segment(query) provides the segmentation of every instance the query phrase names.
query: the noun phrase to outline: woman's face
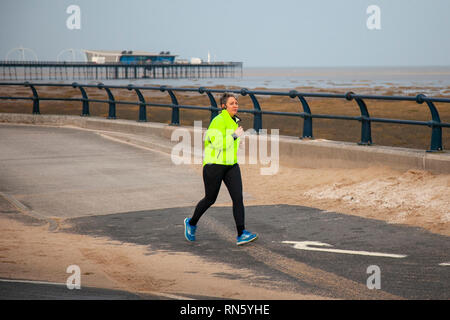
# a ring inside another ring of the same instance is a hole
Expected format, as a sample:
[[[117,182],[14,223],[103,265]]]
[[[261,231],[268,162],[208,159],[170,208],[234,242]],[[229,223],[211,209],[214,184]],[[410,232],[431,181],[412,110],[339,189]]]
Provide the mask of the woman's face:
[[[236,98],[232,97],[229,97],[226,104],[226,109],[231,116],[233,116],[237,113],[238,109],[238,103]]]

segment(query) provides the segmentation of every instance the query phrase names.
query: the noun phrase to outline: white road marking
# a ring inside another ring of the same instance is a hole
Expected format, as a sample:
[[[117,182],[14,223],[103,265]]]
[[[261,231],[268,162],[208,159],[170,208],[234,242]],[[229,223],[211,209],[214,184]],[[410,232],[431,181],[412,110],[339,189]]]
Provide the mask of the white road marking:
[[[447,263],[441,263],[438,265],[443,266],[450,266],[450,262],[445,262]]]
[[[376,252],[362,251],[344,250],[340,249],[324,248],[310,247],[311,246],[328,247],[332,247],[332,245],[316,241],[282,241],[282,243],[293,244],[293,248],[301,250],[316,251],[349,254],[357,255],[374,256],[382,257],[401,258],[405,258],[406,255],[395,254],[383,253]]]
[[[159,296],[176,300],[196,300],[196,299],[178,295],[166,293],[155,292],[151,291],[147,292],[147,291],[143,293],[146,293]]]
[[[27,280],[6,279],[5,279],[0,279],[0,282],[20,283],[36,284],[55,285],[66,286],[66,283],[47,282],[43,281]]]

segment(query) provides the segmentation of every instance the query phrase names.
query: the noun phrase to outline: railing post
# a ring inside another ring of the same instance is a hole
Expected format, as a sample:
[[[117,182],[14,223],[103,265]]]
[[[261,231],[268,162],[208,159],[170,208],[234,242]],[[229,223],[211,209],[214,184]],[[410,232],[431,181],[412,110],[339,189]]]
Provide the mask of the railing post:
[[[306,114],[302,117],[304,118],[303,125],[303,131],[301,139],[313,139],[312,126],[312,122],[311,111],[307,102],[305,98],[298,93],[297,91],[293,90],[289,92],[289,96],[292,98],[298,97],[302,105],[303,109],[303,113]]]
[[[198,90],[200,94],[206,93],[207,94],[210,101],[211,109],[212,107],[211,112],[210,121],[212,121],[219,113],[217,109],[218,109],[217,103],[214,97],[211,93],[211,92],[207,90],[203,87],[200,87]],[[213,109],[214,108],[216,109]]]
[[[359,107],[361,114],[361,141],[357,144],[362,145],[372,145],[371,129],[371,125],[370,116],[365,103],[361,98],[352,96],[355,94],[353,92],[349,92],[346,94],[346,98],[349,102],[350,101],[354,98]]]
[[[250,93],[247,88],[243,88],[242,90],[241,88],[241,95],[244,96],[248,94],[250,97],[252,101],[254,108],[254,116],[253,127],[255,131],[259,134],[262,129],[262,115],[260,105],[257,99],[254,94]]]
[[[136,88],[131,84],[130,84],[127,86],[128,90],[132,90],[134,89],[141,103],[139,105],[139,122],[147,122],[146,107],[146,102],[144,97],[138,88]]]
[[[87,94],[85,90],[82,86],[75,82],[71,84],[73,88],[79,88],[83,98],[81,99],[82,101],[82,112],[81,116],[88,116],[90,115],[89,108],[89,103]]]
[[[25,87],[29,86],[32,91],[33,95],[33,109],[32,114],[40,114],[39,101],[39,97],[37,91],[34,86],[27,81],[25,83],[24,81]]]
[[[430,127],[432,128],[431,143],[430,150],[427,150],[427,152],[437,152],[443,150],[442,141],[442,126],[435,126],[441,123],[440,117],[438,111],[432,101],[426,101],[432,117],[432,121],[430,123]],[[425,101],[426,95],[422,94],[416,95],[416,102],[421,105]]]
[[[179,108],[177,107],[172,107],[171,125],[176,125],[177,127],[180,123],[179,114]],[[166,86],[161,86],[160,89],[161,92],[167,91],[169,93],[173,105],[177,105],[179,104],[177,99],[175,95],[172,90],[168,89]]]
[[[109,88],[104,85],[103,83],[100,83],[96,86],[100,89],[105,89],[105,90],[107,93],[109,101],[109,106],[108,119],[116,119],[116,105],[114,96]]]

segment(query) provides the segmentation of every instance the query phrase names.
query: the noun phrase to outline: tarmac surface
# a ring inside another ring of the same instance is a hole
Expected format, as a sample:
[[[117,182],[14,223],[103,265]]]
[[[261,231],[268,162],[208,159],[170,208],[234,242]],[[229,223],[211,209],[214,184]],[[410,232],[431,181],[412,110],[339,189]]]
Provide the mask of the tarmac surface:
[[[335,213],[307,207],[287,205],[246,206],[246,224],[248,229],[259,234],[258,241],[242,247],[237,246],[231,206],[212,206],[199,222],[196,243],[185,241],[183,220],[192,214],[195,204],[203,195],[203,185],[200,177],[187,167],[172,164],[168,155],[157,151],[146,150],[106,139],[94,132],[69,128],[17,125],[0,125],[0,193],[34,217],[51,222],[53,217],[65,218],[73,227],[64,231],[95,236],[106,236],[114,240],[148,246],[155,250],[171,252],[188,252],[212,262],[230,264],[234,267],[251,269],[255,275],[245,280],[257,286],[276,288],[278,283],[289,283],[290,288],[279,286],[279,290],[289,290],[341,299],[450,299],[450,242],[448,237],[431,233],[421,228],[389,224],[382,221]],[[61,297],[59,285],[0,281],[0,299],[28,298],[49,299]],[[70,292],[65,298],[72,299],[159,299],[159,296],[141,296],[136,294],[88,288],[82,294]],[[230,201],[226,189],[222,186],[217,204]],[[53,293],[40,295],[35,286],[47,286]],[[236,278],[233,274],[216,274],[224,278]],[[244,194],[244,200],[252,196]]]
[[[246,206],[246,222],[250,230],[259,233],[259,240],[245,247],[236,247],[235,234],[230,207],[211,207],[198,225],[196,243],[188,243],[183,236],[183,219],[194,207],[174,208],[122,213],[107,215],[77,218],[69,220],[74,226],[70,231],[83,234],[109,237],[115,240],[151,246],[155,250],[162,250],[170,252],[189,252],[207,259],[212,262],[229,263],[238,268],[250,268],[257,276],[246,280],[252,283],[269,286],[278,281],[291,283],[290,290],[330,297],[355,299],[373,297],[374,291],[367,289],[367,280],[373,272],[368,273],[369,266],[379,266],[382,291],[407,299],[450,299],[450,267],[439,265],[450,260],[448,238],[427,232],[420,228],[392,225],[379,221],[323,211],[307,207],[284,205],[268,206]],[[303,247],[308,249],[295,249],[293,242],[314,241],[332,245],[328,248],[314,243]],[[315,251],[319,249],[337,249],[337,252]],[[218,276],[233,278],[234,274],[224,274]],[[379,298],[392,298],[381,294]]]
[[[216,297],[208,297],[196,295],[179,295],[159,293],[152,294],[144,293],[132,293],[126,291],[80,286],[79,290],[75,288],[69,289],[65,283],[55,283],[39,281],[34,281],[15,279],[0,279],[0,300],[207,300],[211,299],[216,300],[221,300]]]
[[[66,284],[49,283],[18,280],[8,280],[0,279],[0,299],[5,300],[139,300],[144,298],[140,296],[132,293],[123,291],[98,288],[83,287],[80,289],[68,289]],[[155,296],[143,297],[154,300],[158,299],[161,297]]]

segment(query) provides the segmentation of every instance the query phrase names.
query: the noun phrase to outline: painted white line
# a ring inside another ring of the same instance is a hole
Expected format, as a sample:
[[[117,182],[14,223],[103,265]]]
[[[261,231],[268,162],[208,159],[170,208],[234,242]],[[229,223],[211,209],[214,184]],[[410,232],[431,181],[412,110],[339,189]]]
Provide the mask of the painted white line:
[[[34,210],[32,210],[27,207],[14,197],[10,195],[0,192],[0,197],[2,197],[6,200],[12,205],[16,207],[16,209],[22,213],[22,214],[30,216],[36,219],[44,221],[48,223],[49,225],[49,230],[51,231],[55,231],[58,227],[57,223],[54,220],[39,213]]]
[[[445,262],[447,263],[441,263],[438,265],[443,266],[450,266],[450,262]]]
[[[178,295],[166,293],[164,293],[149,291],[150,292],[145,291],[144,293],[146,293],[159,296],[176,300],[196,300],[196,299]]]
[[[125,144],[138,148],[159,153],[166,156],[170,156],[171,154],[168,153],[154,148],[151,148],[147,146],[143,146],[129,141],[123,140],[119,138],[113,137],[106,134],[98,133],[101,137],[120,143]]]
[[[395,254],[363,251],[343,250],[339,249],[325,248],[309,247],[311,246],[328,247],[332,247],[332,245],[316,241],[282,241],[282,243],[293,244],[293,248],[301,250],[315,251],[330,252],[334,253],[351,254],[355,255],[376,256],[380,257],[401,258],[405,258],[406,255]]]
[[[19,283],[38,284],[55,285],[66,286],[66,283],[62,283],[48,282],[43,281],[25,280],[7,279],[0,279],[0,282]]]

